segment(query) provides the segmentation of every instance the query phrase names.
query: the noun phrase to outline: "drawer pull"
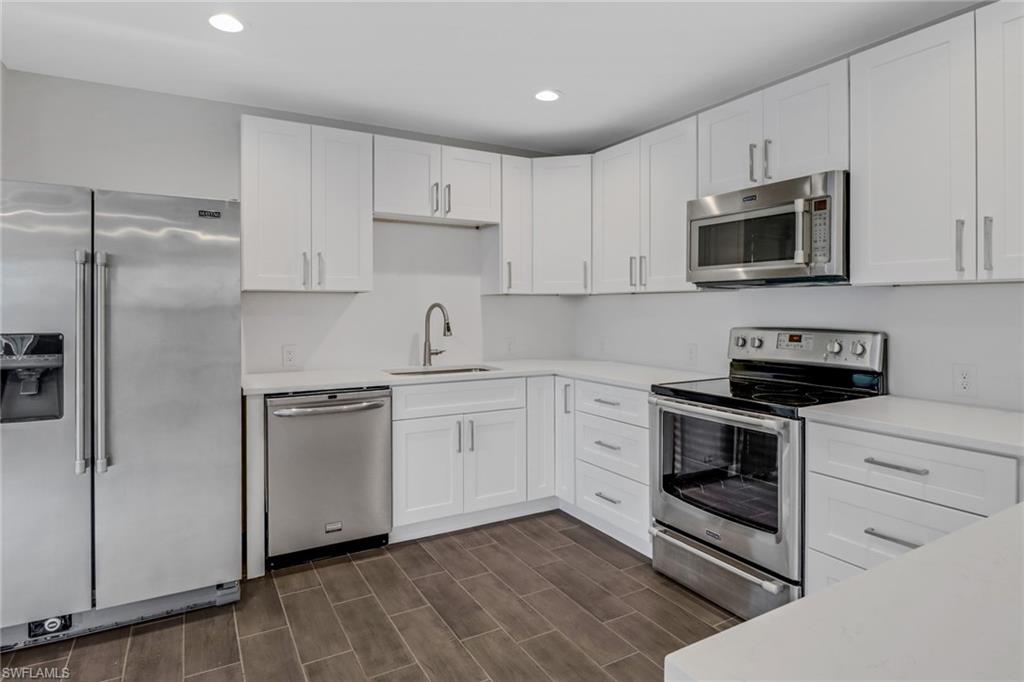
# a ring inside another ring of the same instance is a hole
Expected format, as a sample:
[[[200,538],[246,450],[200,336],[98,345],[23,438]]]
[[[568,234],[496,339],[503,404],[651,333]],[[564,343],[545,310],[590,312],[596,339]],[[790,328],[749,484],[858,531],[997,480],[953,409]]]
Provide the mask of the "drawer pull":
[[[593,442],[596,445],[603,448],[614,451],[621,451],[622,448],[619,446],[604,442],[605,441],[597,440]]]
[[[913,474],[922,476],[926,476],[930,473],[929,469],[923,468],[915,468],[879,460],[873,457],[868,457],[863,460],[865,463],[891,469]]]
[[[863,530],[864,534],[884,540],[906,547],[910,549],[915,549],[921,547],[921,544],[916,543],[889,535],[879,531],[872,527],[868,527]]]
[[[599,491],[595,493],[595,496],[616,505],[621,504],[622,501],[620,499],[616,499],[607,495]]]
[[[617,407],[621,405],[621,403],[617,401],[608,400],[603,398],[598,397],[593,399],[593,402],[604,405],[608,406]]]

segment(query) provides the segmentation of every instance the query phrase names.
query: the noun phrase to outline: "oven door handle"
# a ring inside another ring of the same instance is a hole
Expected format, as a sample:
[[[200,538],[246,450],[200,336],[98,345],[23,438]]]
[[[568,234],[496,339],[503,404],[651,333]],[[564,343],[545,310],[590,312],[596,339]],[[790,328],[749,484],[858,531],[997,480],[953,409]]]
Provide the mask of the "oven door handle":
[[[690,404],[682,404],[652,397],[651,402],[663,411],[675,414],[688,415],[706,419],[778,434],[782,437],[788,437],[790,425],[788,420],[779,418],[750,416],[727,411],[702,407]]]
[[[660,538],[675,547],[695,555],[702,559],[707,561],[726,571],[758,586],[773,595],[778,595],[785,589],[784,585],[776,581],[764,579],[746,572],[713,556],[674,538],[656,528],[652,527],[648,530],[653,538]]]

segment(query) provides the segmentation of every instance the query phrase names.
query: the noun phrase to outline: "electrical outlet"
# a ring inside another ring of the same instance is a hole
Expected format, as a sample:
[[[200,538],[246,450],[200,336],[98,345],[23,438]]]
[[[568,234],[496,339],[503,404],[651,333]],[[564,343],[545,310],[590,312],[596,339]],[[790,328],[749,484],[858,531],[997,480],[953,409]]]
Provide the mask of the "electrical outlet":
[[[296,345],[292,344],[281,345],[282,361],[282,366],[285,368],[295,368],[298,361],[297,354],[298,356]]]
[[[968,397],[977,395],[976,366],[971,364],[953,364],[953,392],[954,396]]]
[[[512,356],[514,347],[514,337],[505,337],[506,353]]]
[[[695,343],[691,343],[686,345],[687,355],[687,364],[689,367],[693,367],[697,366],[698,360],[698,345]]]
[[[602,355],[606,353],[607,349],[607,337],[601,336],[599,339],[599,351]]]

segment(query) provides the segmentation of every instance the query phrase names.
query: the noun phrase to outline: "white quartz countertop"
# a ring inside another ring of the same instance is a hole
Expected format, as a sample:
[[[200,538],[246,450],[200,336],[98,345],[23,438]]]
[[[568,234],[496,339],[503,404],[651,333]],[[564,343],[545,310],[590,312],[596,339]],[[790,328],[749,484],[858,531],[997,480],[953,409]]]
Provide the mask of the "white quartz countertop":
[[[508,360],[482,361],[479,365],[497,368],[488,372],[421,375],[392,375],[383,369],[359,368],[253,373],[242,374],[242,388],[245,395],[340,389],[374,386],[391,386],[458,381],[467,381],[557,374],[563,376],[647,391],[652,384],[713,378],[718,375],[675,369],[611,362],[567,359],[563,360]]]
[[[807,421],[824,423],[1003,455],[1024,458],[1024,413],[1004,410],[887,395],[800,409],[800,413]]]
[[[1024,503],[995,515],[827,589],[668,655],[665,660],[665,680],[964,680],[1024,680]]]

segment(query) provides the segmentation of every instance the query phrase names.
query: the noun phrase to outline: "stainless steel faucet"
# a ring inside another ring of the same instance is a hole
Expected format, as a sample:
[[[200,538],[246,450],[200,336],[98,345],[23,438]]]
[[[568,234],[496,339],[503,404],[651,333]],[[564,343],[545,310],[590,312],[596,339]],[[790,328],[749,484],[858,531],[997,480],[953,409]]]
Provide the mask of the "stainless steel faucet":
[[[448,337],[452,336],[452,331],[448,312],[444,305],[436,301],[428,307],[425,317],[424,336],[423,366],[432,366],[432,357],[441,354],[446,351],[439,349],[433,349],[431,346],[431,332],[430,327],[431,313],[436,309],[440,309],[443,316],[443,336]]]

